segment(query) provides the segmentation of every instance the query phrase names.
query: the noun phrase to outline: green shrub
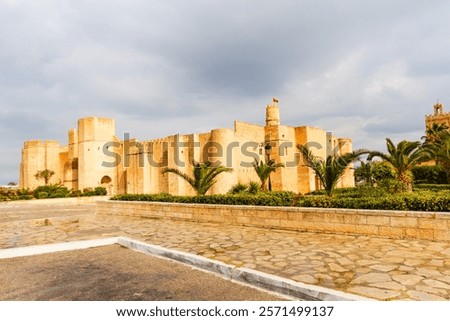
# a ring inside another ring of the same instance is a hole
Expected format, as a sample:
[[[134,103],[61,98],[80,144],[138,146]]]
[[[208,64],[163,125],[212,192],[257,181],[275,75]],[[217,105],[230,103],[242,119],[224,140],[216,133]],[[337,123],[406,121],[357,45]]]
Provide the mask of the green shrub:
[[[254,195],[248,193],[236,194],[222,194],[210,195],[188,196],[175,196],[167,194],[126,194],[114,196],[111,200],[132,201],[163,202],[188,203],[211,204],[238,205],[280,206],[292,206],[295,202],[295,194],[291,192],[267,192]]]
[[[227,194],[233,194],[247,193],[255,195],[261,192],[262,192],[261,184],[260,183],[251,181],[249,184],[244,184],[240,183],[233,185],[229,192]]]
[[[67,187],[55,184],[53,185],[38,186],[33,192],[33,196],[38,199],[49,198],[61,198],[68,197],[70,193]]]
[[[448,179],[447,174],[441,166],[417,166],[412,169],[412,172],[414,176],[414,184],[448,184]]]
[[[24,194],[26,195],[18,195],[17,198],[19,200],[29,200],[33,199],[33,195],[28,195]]]
[[[100,196],[107,195],[107,189],[104,187],[99,186],[95,188],[94,191],[94,192],[97,193],[95,194]]]
[[[82,191],[78,190],[72,190],[70,193],[70,197],[81,197],[83,195]]]
[[[251,181],[248,185],[247,192],[248,190],[248,193],[256,195],[257,194],[261,192],[262,192],[261,184],[258,182]]]
[[[395,194],[402,193],[407,191],[407,187],[404,183],[397,179],[385,179],[380,181],[378,187],[384,190],[388,193],[391,194]]]
[[[35,198],[40,199],[44,199],[49,198],[49,193],[42,191],[43,192],[38,192],[34,194]]]
[[[246,184],[238,183],[234,185],[233,185],[229,191],[228,190],[228,194],[236,194],[241,193],[246,191],[248,187]]]
[[[449,191],[450,189],[450,184],[415,184],[414,186],[414,190],[417,191]]]
[[[87,188],[83,189],[83,193],[80,195],[85,197],[90,196],[98,196],[107,195],[107,191],[106,188],[99,186],[100,187],[92,188]]]
[[[307,196],[302,198],[297,202],[297,206],[306,207],[339,208],[364,209],[393,210],[424,211],[450,211],[450,194],[445,192],[438,193],[426,192],[422,192],[418,193],[407,193],[395,195],[391,195],[382,197],[362,197],[360,198],[346,197]]]

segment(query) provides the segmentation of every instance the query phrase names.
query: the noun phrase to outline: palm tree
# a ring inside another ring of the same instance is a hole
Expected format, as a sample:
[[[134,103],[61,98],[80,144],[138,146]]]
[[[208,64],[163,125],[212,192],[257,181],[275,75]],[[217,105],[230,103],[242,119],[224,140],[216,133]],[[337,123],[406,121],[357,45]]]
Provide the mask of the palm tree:
[[[373,187],[375,183],[375,180],[373,176],[373,166],[372,162],[367,162],[361,161],[359,167],[355,169],[354,176],[355,174],[355,179],[357,183],[361,183],[361,182],[365,185],[371,186]]]
[[[437,140],[432,144],[424,145],[424,149],[428,154],[430,159],[436,160],[436,164],[441,166],[447,174],[448,182],[450,183],[450,131],[445,131],[440,133]]]
[[[362,182],[366,185],[371,186],[375,186],[384,180],[389,179],[393,179],[394,177],[391,165],[385,162],[367,161],[368,162],[361,161],[360,167],[356,168],[354,174],[357,182]]]
[[[325,160],[312,154],[311,150],[306,145],[297,145],[297,147],[300,151],[303,157],[304,165],[310,168],[314,171],[321,182],[328,196],[331,196],[337,184],[337,183],[344,173],[347,167],[360,156],[368,152],[364,150],[362,150],[337,156],[331,155],[327,156]]]
[[[184,173],[177,169],[169,168],[165,169],[162,173],[174,173],[181,177],[189,183],[198,195],[204,195],[216,182],[215,178],[220,174],[224,172],[231,172],[233,169],[221,166],[214,166],[210,163],[200,163],[194,161],[193,166],[192,177]]]
[[[37,180],[44,179],[45,185],[49,185],[48,184],[51,178],[55,173],[54,171],[48,169],[44,169],[46,170],[38,171],[35,175],[35,177]]]
[[[388,154],[377,151],[372,151],[369,153],[368,160],[372,160],[374,157],[378,157],[392,165],[398,180],[403,183],[408,191],[412,191],[412,177],[411,170],[414,166],[430,159],[429,153],[426,152],[422,147],[420,141],[414,141],[414,142],[403,140],[396,145],[388,138],[386,138],[386,142]]]
[[[437,143],[441,140],[441,136],[446,133],[448,133],[449,128],[446,124],[440,123],[433,123],[432,125],[427,127],[426,130],[426,135],[421,137],[425,144],[432,144]]]
[[[261,189],[265,191],[267,191],[267,187],[266,183],[271,173],[276,171],[277,168],[284,167],[284,164],[280,163],[276,163],[275,160],[272,159],[265,163],[262,161],[258,162],[256,158],[253,163],[253,167],[261,182]]]

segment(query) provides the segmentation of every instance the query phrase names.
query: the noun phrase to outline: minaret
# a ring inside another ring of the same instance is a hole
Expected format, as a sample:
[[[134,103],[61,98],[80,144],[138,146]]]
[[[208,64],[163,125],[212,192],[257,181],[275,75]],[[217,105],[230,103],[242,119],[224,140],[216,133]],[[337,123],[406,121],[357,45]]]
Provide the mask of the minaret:
[[[433,105],[434,112],[433,114],[425,116],[425,124],[426,128],[432,127],[434,123],[438,124],[442,124],[447,126],[450,127],[450,113],[446,112],[444,112],[444,107],[442,103],[438,100],[434,106]]]
[[[434,107],[434,116],[436,116],[444,114],[444,111],[443,106],[439,101],[439,99],[436,104],[432,107]]]
[[[280,117],[279,110],[278,101],[277,97],[272,99],[272,104],[266,106],[266,126],[279,125],[280,125]]]
[[[273,98],[272,103],[266,106],[266,121],[264,143],[265,162],[272,160],[278,163],[282,161],[280,153],[280,144],[282,139],[284,140],[285,133],[284,130],[280,124],[280,116],[278,102],[278,98]],[[270,175],[269,184],[269,190],[282,190],[283,184],[282,185],[283,168],[279,168],[279,169]]]

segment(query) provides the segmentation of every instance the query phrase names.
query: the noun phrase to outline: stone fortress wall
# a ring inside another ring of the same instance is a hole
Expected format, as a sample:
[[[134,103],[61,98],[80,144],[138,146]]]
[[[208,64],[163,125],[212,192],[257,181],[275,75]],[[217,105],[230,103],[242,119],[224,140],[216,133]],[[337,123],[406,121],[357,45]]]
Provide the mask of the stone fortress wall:
[[[162,174],[165,168],[176,168],[188,174],[192,172],[192,160],[199,162],[211,162],[232,168],[233,172],[220,174],[217,178],[217,182],[208,193],[226,193],[235,183],[246,183],[259,180],[252,166],[254,157],[267,162],[265,147],[270,144],[271,150],[269,158],[287,165],[271,175],[272,190],[286,190],[298,193],[307,193],[321,188],[320,183],[312,170],[303,165],[296,147],[299,144],[313,143],[312,150],[315,155],[325,157],[333,153],[342,154],[353,151],[351,139],[345,138],[337,138],[330,133],[318,128],[306,126],[293,127],[281,125],[278,100],[274,99],[266,108],[266,125],[262,126],[239,121],[235,121],[233,129],[214,129],[207,133],[180,135],[181,134],[140,142],[134,138],[121,141],[115,136],[115,123],[113,119],[94,117],[81,118],[78,122],[78,128],[68,131],[68,146],[60,146],[57,141],[28,141],[24,143],[20,173],[20,187],[32,189],[44,183],[34,177],[37,171],[47,169],[55,171],[50,183],[60,183],[71,189],[81,189],[99,186],[106,187],[110,195],[121,193],[168,193],[176,195],[193,195],[194,191],[182,178],[174,174]],[[354,187],[353,170],[350,165],[337,187]]]
[[[434,123],[447,125],[450,129],[450,113],[444,111],[444,106],[439,101],[433,106],[434,108],[434,113],[431,115],[426,115],[425,118],[425,122],[426,128],[432,127],[433,123]]]

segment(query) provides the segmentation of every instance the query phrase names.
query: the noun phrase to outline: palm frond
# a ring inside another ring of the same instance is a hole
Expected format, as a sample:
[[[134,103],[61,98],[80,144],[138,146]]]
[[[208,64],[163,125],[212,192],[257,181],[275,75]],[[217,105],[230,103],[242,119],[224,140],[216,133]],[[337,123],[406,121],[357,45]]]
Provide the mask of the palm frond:
[[[215,178],[220,174],[224,172],[231,172],[233,169],[220,166],[214,166],[210,163],[206,163],[192,162],[192,177],[184,173],[177,169],[169,168],[165,169],[162,173],[172,173],[176,174],[186,180],[199,195],[204,195],[216,182]]]

